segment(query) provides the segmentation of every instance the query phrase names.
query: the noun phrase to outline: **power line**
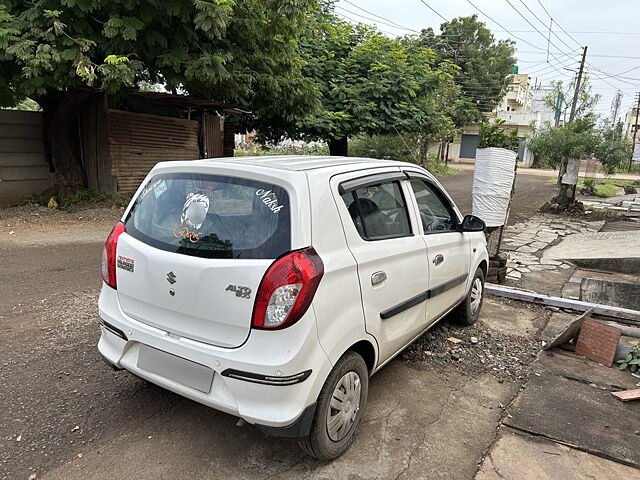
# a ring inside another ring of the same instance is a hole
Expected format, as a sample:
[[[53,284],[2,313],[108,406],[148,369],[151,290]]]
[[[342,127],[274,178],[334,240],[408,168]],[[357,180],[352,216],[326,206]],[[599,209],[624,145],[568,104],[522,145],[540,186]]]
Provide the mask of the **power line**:
[[[391,23],[369,17],[366,16],[340,6],[336,5],[336,8],[343,10],[352,15],[356,15],[357,16],[377,23],[381,23],[389,27],[410,31],[416,33],[420,33],[419,31],[406,27],[401,26],[397,26]]]
[[[538,50],[545,51],[546,50],[535,45],[515,35],[498,22],[481,10],[474,4],[469,0],[466,1],[479,12],[490,20],[508,33],[515,38],[525,43]]]
[[[396,22],[385,17],[381,16],[361,7],[349,0],[341,0],[351,5],[359,10],[363,11],[368,14],[385,21],[393,24],[400,28],[408,30],[414,30],[408,27],[402,25]]]
[[[420,0],[421,4],[422,3],[433,12],[441,18],[446,22],[449,22],[449,20],[437,11],[423,0]]]

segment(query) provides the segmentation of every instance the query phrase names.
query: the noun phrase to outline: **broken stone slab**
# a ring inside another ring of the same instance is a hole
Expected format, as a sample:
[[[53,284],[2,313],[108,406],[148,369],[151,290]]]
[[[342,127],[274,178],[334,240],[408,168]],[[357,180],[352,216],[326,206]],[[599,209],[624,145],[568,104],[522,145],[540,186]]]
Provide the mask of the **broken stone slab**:
[[[543,258],[541,259],[540,260],[540,264],[545,265],[551,265],[558,266],[562,265],[563,262],[556,260],[552,260],[547,258]]]
[[[525,245],[523,246],[521,246],[516,249],[517,252],[532,253],[536,252],[540,249]]]

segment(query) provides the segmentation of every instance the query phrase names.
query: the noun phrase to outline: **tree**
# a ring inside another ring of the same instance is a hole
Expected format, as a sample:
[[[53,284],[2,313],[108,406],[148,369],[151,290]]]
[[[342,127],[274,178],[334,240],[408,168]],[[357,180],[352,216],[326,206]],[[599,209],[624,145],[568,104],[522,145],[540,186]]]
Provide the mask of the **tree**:
[[[518,129],[507,129],[505,120],[501,119],[496,119],[492,122],[485,122],[480,126],[478,148],[491,148],[491,147],[508,149],[517,153],[519,148]]]
[[[626,165],[632,154],[632,142],[627,138],[616,128],[604,128],[598,133],[597,142],[594,151],[594,156],[601,163],[606,174],[610,175],[615,173],[618,169]]]
[[[256,125],[288,121],[313,108],[317,99],[313,83],[301,75],[302,64],[296,40],[297,33],[303,26],[313,0],[134,0],[125,2],[101,0],[35,0],[28,2],[11,0],[0,5],[0,105],[12,106],[29,96],[43,108],[48,152],[57,171],[61,191],[65,193],[82,186],[85,180],[78,153],[76,120],[79,105],[94,92],[122,93],[141,84],[162,84],[168,89],[241,106],[252,111]]]
[[[440,83],[451,77],[443,70],[433,69],[434,53],[428,48],[414,45],[401,39],[389,39],[372,28],[361,25],[355,26],[341,20],[331,13],[331,7],[325,4],[317,11],[313,21],[300,38],[303,57],[306,63],[303,69],[304,74],[315,82],[321,98],[321,107],[297,122],[288,129],[289,136],[310,139],[321,139],[327,141],[331,155],[348,155],[348,137],[360,134],[369,135],[400,132],[417,128],[433,116],[432,94]]]
[[[567,165],[568,159],[581,159],[593,154],[599,142],[597,133],[594,127],[595,123],[595,116],[588,115],[572,122],[559,127],[552,127],[548,122],[541,128],[536,130],[529,138],[527,143],[528,147],[535,157],[537,162],[543,162],[554,168],[560,166],[560,171],[558,183],[558,195],[553,201],[565,208],[575,202],[575,185],[568,185],[560,183],[562,176],[565,172],[563,167]]]
[[[509,39],[496,41],[493,35],[483,22],[479,21],[477,15],[466,17],[458,17],[440,25],[441,34],[437,34],[430,28],[423,30],[419,37],[421,44],[436,51],[436,62],[448,61],[459,67],[459,71],[455,76],[456,83],[460,86],[462,97],[465,102],[464,108],[459,111],[460,117],[454,119],[457,127],[461,127],[473,121],[480,121],[480,111],[490,111],[500,102],[506,91],[506,82],[516,63],[514,55],[515,43]]]
[[[567,115],[572,109],[575,88],[576,84],[575,80],[568,83],[559,80],[552,83],[553,91],[544,98],[545,103],[555,110],[557,117],[562,116],[564,124],[567,120]],[[578,102],[576,106],[575,118],[582,118],[590,114],[601,98],[601,94],[592,94],[592,86],[587,75],[582,80],[578,97]]]

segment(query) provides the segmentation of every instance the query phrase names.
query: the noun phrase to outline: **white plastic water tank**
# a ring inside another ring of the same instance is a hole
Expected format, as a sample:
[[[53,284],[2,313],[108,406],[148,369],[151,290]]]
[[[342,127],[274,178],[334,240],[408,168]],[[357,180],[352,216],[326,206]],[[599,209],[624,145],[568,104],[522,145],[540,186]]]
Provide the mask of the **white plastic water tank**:
[[[472,195],[473,202],[472,213],[484,220],[488,227],[495,227],[504,225],[515,175],[515,170],[517,154],[513,151],[501,148],[491,147],[477,150]]]

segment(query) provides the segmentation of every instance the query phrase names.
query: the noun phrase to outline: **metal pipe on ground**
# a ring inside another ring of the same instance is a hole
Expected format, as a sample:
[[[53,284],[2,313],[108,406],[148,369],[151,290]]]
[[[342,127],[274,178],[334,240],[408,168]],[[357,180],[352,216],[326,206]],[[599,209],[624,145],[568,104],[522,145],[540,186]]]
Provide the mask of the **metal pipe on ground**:
[[[592,308],[595,314],[616,318],[621,323],[636,326],[640,326],[640,311],[624,308],[558,297],[541,294],[531,291],[487,283],[485,286],[485,293],[493,295],[532,303],[584,312]]]

